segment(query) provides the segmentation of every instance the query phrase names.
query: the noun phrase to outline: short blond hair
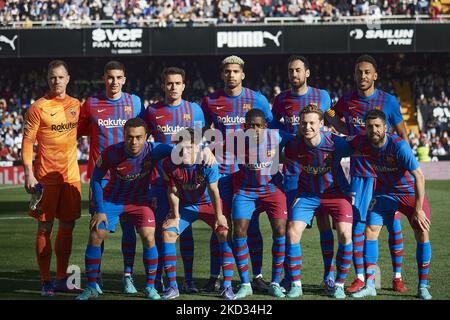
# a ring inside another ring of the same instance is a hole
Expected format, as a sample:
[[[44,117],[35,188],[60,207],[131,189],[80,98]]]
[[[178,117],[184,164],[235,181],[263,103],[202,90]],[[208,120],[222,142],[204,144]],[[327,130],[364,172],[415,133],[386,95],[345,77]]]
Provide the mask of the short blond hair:
[[[314,113],[318,114],[320,120],[323,120],[324,116],[324,114],[323,112],[317,104],[311,103],[304,107],[302,111],[301,110],[301,115],[304,116],[305,114]]]
[[[221,66],[222,70],[226,65],[231,64],[235,64],[239,65],[242,69],[244,68],[244,64],[245,64],[244,60],[238,56],[234,55],[230,56],[229,56],[222,60]]]

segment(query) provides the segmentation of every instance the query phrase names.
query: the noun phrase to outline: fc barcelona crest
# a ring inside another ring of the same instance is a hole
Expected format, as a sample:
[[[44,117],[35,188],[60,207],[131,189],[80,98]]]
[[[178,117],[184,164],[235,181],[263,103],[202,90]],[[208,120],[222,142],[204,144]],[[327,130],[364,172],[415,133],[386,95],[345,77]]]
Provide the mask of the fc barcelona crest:
[[[252,109],[252,105],[250,104],[246,104],[248,103],[244,104],[243,105],[243,109],[246,113],[247,112]]]
[[[124,112],[127,113],[132,113],[132,107],[130,106],[125,106],[124,108]]]
[[[276,150],[274,149],[270,149],[272,150],[268,150],[267,153],[267,157],[268,157],[270,158],[275,156],[276,152]]]
[[[205,177],[201,174],[197,174],[196,179],[196,183],[200,185],[202,185],[205,181]]]
[[[184,121],[191,121],[191,115],[189,114],[184,114],[183,117]]]
[[[76,117],[77,113],[74,107],[72,107],[69,109],[71,115],[73,116],[71,117]]]
[[[151,160],[147,160],[149,161],[145,161],[143,164],[143,169],[145,170],[149,170],[151,168],[152,164]]]
[[[391,165],[395,163],[395,158],[391,156],[387,156],[386,159],[387,164]]]

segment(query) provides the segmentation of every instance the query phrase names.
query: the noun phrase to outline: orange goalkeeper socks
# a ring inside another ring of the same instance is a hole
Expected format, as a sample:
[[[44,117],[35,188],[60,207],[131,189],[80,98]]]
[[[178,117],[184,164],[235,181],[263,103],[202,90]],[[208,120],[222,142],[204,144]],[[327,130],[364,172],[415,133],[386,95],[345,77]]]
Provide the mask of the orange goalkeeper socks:
[[[71,254],[72,244],[72,238],[73,230],[71,229],[59,227],[57,237],[55,243],[55,252],[57,260],[57,268],[56,279],[61,280],[67,277],[67,270],[69,263],[69,259]]]
[[[36,240],[36,249],[35,247],[37,261],[39,266],[42,281],[50,281],[51,279],[50,270],[50,266],[52,253],[51,236],[51,232],[41,231],[43,230],[38,230]]]

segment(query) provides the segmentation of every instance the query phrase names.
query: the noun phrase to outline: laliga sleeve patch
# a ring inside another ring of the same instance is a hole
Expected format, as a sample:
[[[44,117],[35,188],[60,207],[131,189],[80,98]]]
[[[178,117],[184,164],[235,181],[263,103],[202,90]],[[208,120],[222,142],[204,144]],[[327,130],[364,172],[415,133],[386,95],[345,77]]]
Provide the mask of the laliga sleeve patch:
[[[102,165],[102,157],[100,154],[96,162],[96,166],[100,168]]]
[[[325,112],[328,116],[332,117],[336,116],[334,115],[336,114],[334,109],[331,108],[329,109]]]

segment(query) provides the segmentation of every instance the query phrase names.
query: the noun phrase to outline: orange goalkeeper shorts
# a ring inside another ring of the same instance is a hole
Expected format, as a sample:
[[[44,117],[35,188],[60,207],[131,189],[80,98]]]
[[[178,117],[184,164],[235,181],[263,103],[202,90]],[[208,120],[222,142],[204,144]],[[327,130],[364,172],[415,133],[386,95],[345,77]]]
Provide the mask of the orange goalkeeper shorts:
[[[29,215],[42,222],[53,222],[55,218],[56,218],[64,222],[70,222],[79,219],[81,215],[81,182],[75,182],[73,183],[68,183],[53,185],[44,185],[44,189],[42,198],[38,205],[36,210],[29,210]]]

